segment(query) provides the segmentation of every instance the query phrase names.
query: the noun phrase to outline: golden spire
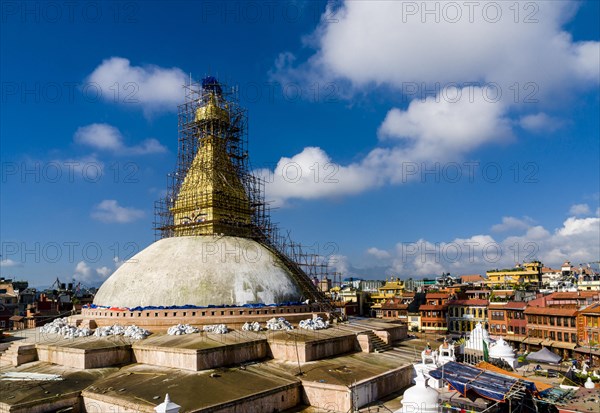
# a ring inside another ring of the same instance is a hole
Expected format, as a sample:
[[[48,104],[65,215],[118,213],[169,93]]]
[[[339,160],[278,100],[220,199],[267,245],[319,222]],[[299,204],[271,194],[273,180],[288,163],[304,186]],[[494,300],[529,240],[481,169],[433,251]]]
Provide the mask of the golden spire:
[[[208,101],[205,105],[198,108],[196,112],[195,119],[196,122],[215,120],[217,120],[227,124],[229,124],[229,114],[227,110],[219,106],[215,92],[210,92],[209,96]]]
[[[171,211],[174,218],[174,236],[213,235],[222,234],[236,236],[249,236],[252,212],[247,194],[227,151],[227,143],[230,126],[229,112],[225,104],[223,108],[218,102],[223,98],[214,91],[207,91],[208,99],[195,112],[195,124],[197,128],[197,141],[198,149],[182,183]]]

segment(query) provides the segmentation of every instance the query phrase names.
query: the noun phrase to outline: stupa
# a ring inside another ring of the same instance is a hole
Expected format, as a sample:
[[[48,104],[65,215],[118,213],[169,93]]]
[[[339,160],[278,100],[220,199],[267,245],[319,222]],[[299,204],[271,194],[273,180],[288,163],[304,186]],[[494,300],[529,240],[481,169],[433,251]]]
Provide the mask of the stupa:
[[[514,369],[516,369],[518,362],[517,358],[515,355],[515,351],[502,337],[493,344],[491,346],[489,350],[489,357],[493,359],[498,359],[503,360]]]
[[[465,350],[473,350],[484,351],[484,342],[489,349],[490,344],[490,340],[488,332],[483,326],[479,321],[475,327],[470,333],[469,338],[465,344]]]
[[[415,385],[405,390],[402,400],[402,408],[396,411],[395,413],[406,413],[410,412],[417,413],[435,413],[439,411],[439,393],[435,390],[427,385],[427,380],[424,374],[421,370],[418,370],[415,378]]]
[[[154,310],[177,310],[210,309],[210,311],[180,311],[191,324],[213,323],[211,316],[222,317],[233,316],[238,319],[261,312],[246,309],[268,307],[268,315],[327,311],[327,300],[297,263],[286,254],[277,241],[277,233],[270,220],[268,207],[264,200],[263,182],[251,173],[248,159],[246,129],[246,111],[238,105],[236,97],[213,77],[205,77],[197,87],[187,86],[186,102],[179,107],[179,147],[177,169],[171,176],[167,196],[156,204],[156,232],[159,239],[124,263],[101,286],[91,307],[83,310],[83,315],[98,325],[106,325],[131,319],[144,326],[159,326],[163,324],[155,318],[177,317],[177,313],[161,313]],[[315,303],[321,307],[309,306],[309,302]]]

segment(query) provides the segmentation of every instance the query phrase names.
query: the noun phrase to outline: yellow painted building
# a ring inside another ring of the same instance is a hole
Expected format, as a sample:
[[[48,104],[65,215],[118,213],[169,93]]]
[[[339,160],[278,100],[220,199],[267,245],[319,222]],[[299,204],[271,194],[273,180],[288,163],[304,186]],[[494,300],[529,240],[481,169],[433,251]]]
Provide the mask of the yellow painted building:
[[[404,282],[397,278],[395,279],[386,280],[384,285],[378,288],[378,292],[374,294],[371,294],[371,300],[373,304],[371,305],[371,309],[375,311],[376,314],[379,314],[381,310],[381,307],[388,299],[402,296],[404,288]]]
[[[513,287],[518,285],[529,284],[535,284],[539,285],[541,283],[542,269],[543,266],[541,262],[537,261],[533,261],[511,269],[491,270],[486,272],[487,277],[486,284],[489,286],[497,286],[504,285]]]

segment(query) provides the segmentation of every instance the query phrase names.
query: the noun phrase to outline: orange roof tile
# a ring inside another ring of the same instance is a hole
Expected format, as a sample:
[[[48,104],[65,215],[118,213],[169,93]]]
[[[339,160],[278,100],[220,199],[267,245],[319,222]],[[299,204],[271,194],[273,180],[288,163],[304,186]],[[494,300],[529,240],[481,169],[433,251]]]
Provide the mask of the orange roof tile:
[[[477,282],[483,281],[485,280],[482,276],[482,275],[477,274],[474,274],[470,275],[461,275],[460,278],[462,283]]]
[[[575,308],[548,307],[527,307],[525,310],[525,314],[537,315],[562,316],[575,316],[578,310]]]

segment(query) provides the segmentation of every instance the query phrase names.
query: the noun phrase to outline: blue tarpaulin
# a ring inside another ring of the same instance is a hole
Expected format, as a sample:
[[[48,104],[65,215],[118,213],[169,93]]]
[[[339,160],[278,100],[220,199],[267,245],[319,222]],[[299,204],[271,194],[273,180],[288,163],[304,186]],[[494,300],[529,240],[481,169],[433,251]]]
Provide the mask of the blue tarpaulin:
[[[130,308],[119,308],[118,310],[140,311],[149,310],[167,310],[190,309],[217,308],[252,308],[275,307],[294,306],[305,305],[305,303],[299,302],[282,302],[284,303],[268,304],[259,303],[253,304],[245,304],[240,306],[234,305],[223,305],[219,306],[215,305],[209,305],[205,307],[192,305],[174,306],[141,306]],[[83,308],[100,309],[112,309],[117,310],[116,308],[108,306],[99,306],[95,304],[88,305],[84,305]]]
[[[484,370],[479,368],[468,365],[455,362],[448,362],[441,367],[428,373],[435,379],[443,379],[453,388],[464,396],[470,390],[485,398],[500,402],[504,402],[506,397],[520,380],[509,376]],[[529,391],[535,392],[535,383],[522,380],[521,381]]]

